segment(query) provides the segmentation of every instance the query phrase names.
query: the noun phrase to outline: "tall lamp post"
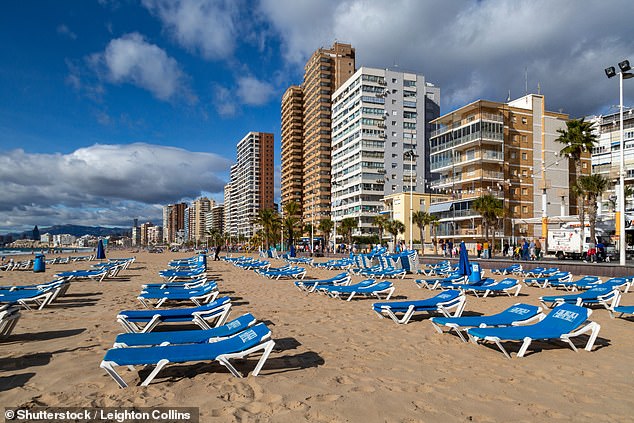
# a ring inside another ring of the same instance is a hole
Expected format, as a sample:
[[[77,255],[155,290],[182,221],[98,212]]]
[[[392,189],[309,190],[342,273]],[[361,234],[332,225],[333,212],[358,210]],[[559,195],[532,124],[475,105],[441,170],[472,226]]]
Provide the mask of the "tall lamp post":
[[[409,177],[410,189],[410,195],[409,226],[410,232],[409,241],[409,251],[413,250],[413,161],[417,156],[413,150],[409,150],[404,153],[404,156],[409,156],[410,160],[410,173]]]
[[[624,137],[623,114],[623,80],[634,77],[634,74],[627,72],[632,69],[628,60],[624,60],[618,64],[620,72],[618,72],[620,85],[620,100],[619,104],[620,118],[620,136],[619,175],[618,204],[619,214],[618,218],[619,226],[619,239],[620,261],[620,265],[626,265],[626,251],[625,228],[625,203],[624,180]],[[615,68],[612,66],[605,69],[605,74],[609,79],[617,75]]]

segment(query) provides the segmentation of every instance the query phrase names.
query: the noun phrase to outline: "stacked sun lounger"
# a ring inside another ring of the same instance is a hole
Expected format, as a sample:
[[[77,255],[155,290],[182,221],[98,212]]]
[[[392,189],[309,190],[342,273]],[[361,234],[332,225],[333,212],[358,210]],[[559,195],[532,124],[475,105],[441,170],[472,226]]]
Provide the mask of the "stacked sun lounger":
[[[395,289],[392,282],[386,281],[377,282],[375,279],[368,279],[358,283],[349,285],[322,285],[317,288],[317,292],[325,294],[333,298],[346,299],[346,301],[350,301],[357,295],[361,295],[365,297],[373,296],[381,300],[382,293],[386,296],[385,300],[389,300]]]

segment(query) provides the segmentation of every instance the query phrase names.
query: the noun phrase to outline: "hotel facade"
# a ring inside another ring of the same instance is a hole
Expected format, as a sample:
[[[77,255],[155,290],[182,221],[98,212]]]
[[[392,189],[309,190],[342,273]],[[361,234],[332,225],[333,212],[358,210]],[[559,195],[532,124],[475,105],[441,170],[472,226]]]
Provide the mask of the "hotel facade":
[[[353,235],[369,235],[378,233],[378,229],[373,224],[373,218],[384,209],[383,197],[397,193],[426,192],[426,186],[432,179],[429,166],[429,122],[439,116],[440,90],[426,81],[424,75],[363,67],[358,70],[333,94],[332,117],[332,193],[331,212],[333,221],[337,224],[345,218],[356,218],[358,225]]]
[[[484,229],[481,216],[473,208],[473,201],[487,193],[503,201],[504,216],[495,232],[495,238],[513,242],[523,238],[545,238],[548,227],[554,228],[559,226],[558,216],[566,217],[577,213],[576,199],[570,189],[575,180],[575,165],[559,155],[563,145],[554,141],[561,135],[557,131],[566,128],[567,115],[546,110],[544,96],[531,94],[516,100],[504,103],[479,100],[440,117],[431,123],[435,125],[430,141],[430,169],[440,177],[432,183],[432,188],[449,196],[450,200],[436,202],[430,206],[430,213],[439,218],[438,238],[476,242],[484,240]],[[590,174],[590,153],[582,157],[582,173]]]

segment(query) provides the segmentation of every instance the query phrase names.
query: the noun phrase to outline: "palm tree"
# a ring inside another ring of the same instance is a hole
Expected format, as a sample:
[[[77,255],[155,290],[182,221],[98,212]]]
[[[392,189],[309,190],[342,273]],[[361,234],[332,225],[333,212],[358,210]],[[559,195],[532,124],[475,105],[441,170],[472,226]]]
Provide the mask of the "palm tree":
[[[429,223],[431,226],[432,232],[433,234],[434,254],[438,255],[438,248],[437,231],[439,223],[439,217],[434,215],[430,214],[430,218]]]
[[[329,247],[329,237],[334,225],[334,222],[329,218],[325,218],[320,221],[318,228],[322,232],[324,239],[324,244],[323,248]]]
[[[351,247],[352,245],[352,232],[358,225],[358,221],[354,218],[343,218],[340,223],[339,230],[341,234],[347,236],[348,242]]]
[[[495,230],[498,226],[499,220],[503,215],[503,200],[497,198],[490,194],[486,194],[473,201],[472,208],[482,216],[482,221],[485,228],[485,240],[489,241],[489,228],[493,228],[493,237],[490,244],[491,252],[493,252],[495,243]]]
[[[588,176],[581,176],[578,180],[578,184],[583,192],[588,209],[590,228],[590,236],[591,242],[595,242],[596,221],[597,215],[597,201],[607,189],[610,183],[608,179],[599,174],[593,174]]]
[[[278,214],[272,209],[260,209],[256,217],[253,221],[254,224],[261,226],[262,230],[261,238],[265,245],[266,249],[270,248],[269,247],[269,242],[274,236],[274,232],[277,222],[279,218]]]
[[[290,246],[294,244],[294,240],[298,234],[299,230],[298,228],[300,220],[300,205],[295,201],[291,201],[284,204],[284,218],[282,223],[285,231],[287,235],[288,243],[288,247],[290,250]]]
[[[383,232],[388,219],[385,215],[381,214],[377,214],[379,215],[374,216],[372,220],[372,224],[378,228],[379,232],[379,244],[381,244],[383,239]]]
[[[425,227],[431,223],[433,217],[427,212],[423,211],[418,211],[413,213],[412,218],[412,222],[416,224],[419,228],[421,247],[421,255],[424,255],[425,231]]]
[[[593,123],[587,122],[583,119],[566,121],[566,129],[558,129],[557,131],[560,135],[555,141],[565,145],[559,153],[564,157],[568,157],[573,163],[575,167],[575,172],[570,181],[569,186],[575,186],[577,180],[582,174],[582,170],[581,157],[583,153],[592,151],[592,149],[598,141],[598,136],[593,131]]]
[[[397,238],[399,234],[404,233],[405,229],[405,225],[401,222],[397,220],[390,220],[385,224],[385,229],[393,236],[393,240],[394,250],[396,250],[396,248]]]

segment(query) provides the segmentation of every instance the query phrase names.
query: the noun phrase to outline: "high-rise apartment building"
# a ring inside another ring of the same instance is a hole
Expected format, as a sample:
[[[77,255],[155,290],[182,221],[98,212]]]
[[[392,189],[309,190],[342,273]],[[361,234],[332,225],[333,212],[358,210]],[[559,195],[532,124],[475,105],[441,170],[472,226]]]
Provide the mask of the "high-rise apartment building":
[[[290,86],[282,97],[281,155],[281,198],[282,210],[286,203],[294,201],[301,205],[303,192],[303,103],[303,93],[301,87],[297,86]]]
[[[185,210],[187,207],[187,203],[179,203],[168,205],[163,207],[163,220],[164,224],[163,229],[163,240],[167,243],[174,243],[178,242],[178,235],[179,231],[183,231],[185,226]]]
[[[592,152],[592,173],[601,175],[613,181],[617,181],[617,184],[611,185],[599,201],[601,212],[613,212],[616,205],[616,194],[615,190],[618,183],[620,168],[620,116],[618,112],[602,116],[591,116],[585,120],[594,123],[593,129],[598,137],[598,142]],[[625,186],[634,184],[634,109],[624,110],[623,120],[624,146],[624,170]],[[632,204],[626,199],[626,211],[632,208]]]
[[[215,201],[205,197],[202,197],[192,202],[189,208],[189,240],[197,244],[205,241],[205,227],[206,215],[211,209],[215,205]]]
[[[148,234],[148,229],[154,226],[154,224],[150,222],[147,222],[140,225],[140,245],[144,246],[148,245],[149,241]]]
[[[250,132],[237,144],[237,162],[231,167],[230,182],[224,191],[229,190],[229,197],[225,196],[226,230],[233,236],[240,235],[249,238],[254,234],[253,222],[260,209],[273,209],[274,183],[274,160],[273,145],[274,139],[272,133]]]
[[[290,200],[301,201],[303,218],[307,221],[314,217],[316,221],[330,215],[331,135],[331,94],[344,83],[355,71],[355,50],[348,44],[335,42],[330,49],[321,48],[314,52],[305,66],[305,73],[301,87],[289,87],[282,100],[282,170],[282,206]],[[298,157],[298,116],[301,103],[302,142],[302,163],[300,169]],[[297,192],[301,185],[302,189],[301,199]]]
[[[372,222],[374,217],[383,209],[385,196],[401,192],[425,192],[425,186],[431,179],[429,168],[429,122],[439,116],[440,89],[425,80],[423,75],[363,67],[358,70],[333,94],[332,115],[332,213],[334,221],[338,222],[345,218],[358,218],[357,235],[367,235],[379,232]]]
[[[482,218],[473,208],[474,200],[488,193],[503,200],[504,216],[495,237],[512,241],[523,238],[546,237],[548,217],[551,225],[559,225],[556,217],[577,214],[576,202],[569,187],[574,178],[574,165],[558,154],[564,146],[554,141],[560,136],[557,130],[566,128],[567,115],[546,110],[544,96],[531,94],[508,103],[479,100],[458,109],[435,120],[436,129],[432,134],[430,142],[431,171],[438,173],[441,177],[431,185],[452,199],[430,205],[430,213],[439,217],[438,239],[482,241],[484,237]],[[584,173],[590,173],[590,155],[583,155],[582,166]]]
[[[222,204],[211,207],[213,208],[206,214],[206,218],[205,227],[207,232],[214,230],[221,234],[224,233],[224,205]]]

